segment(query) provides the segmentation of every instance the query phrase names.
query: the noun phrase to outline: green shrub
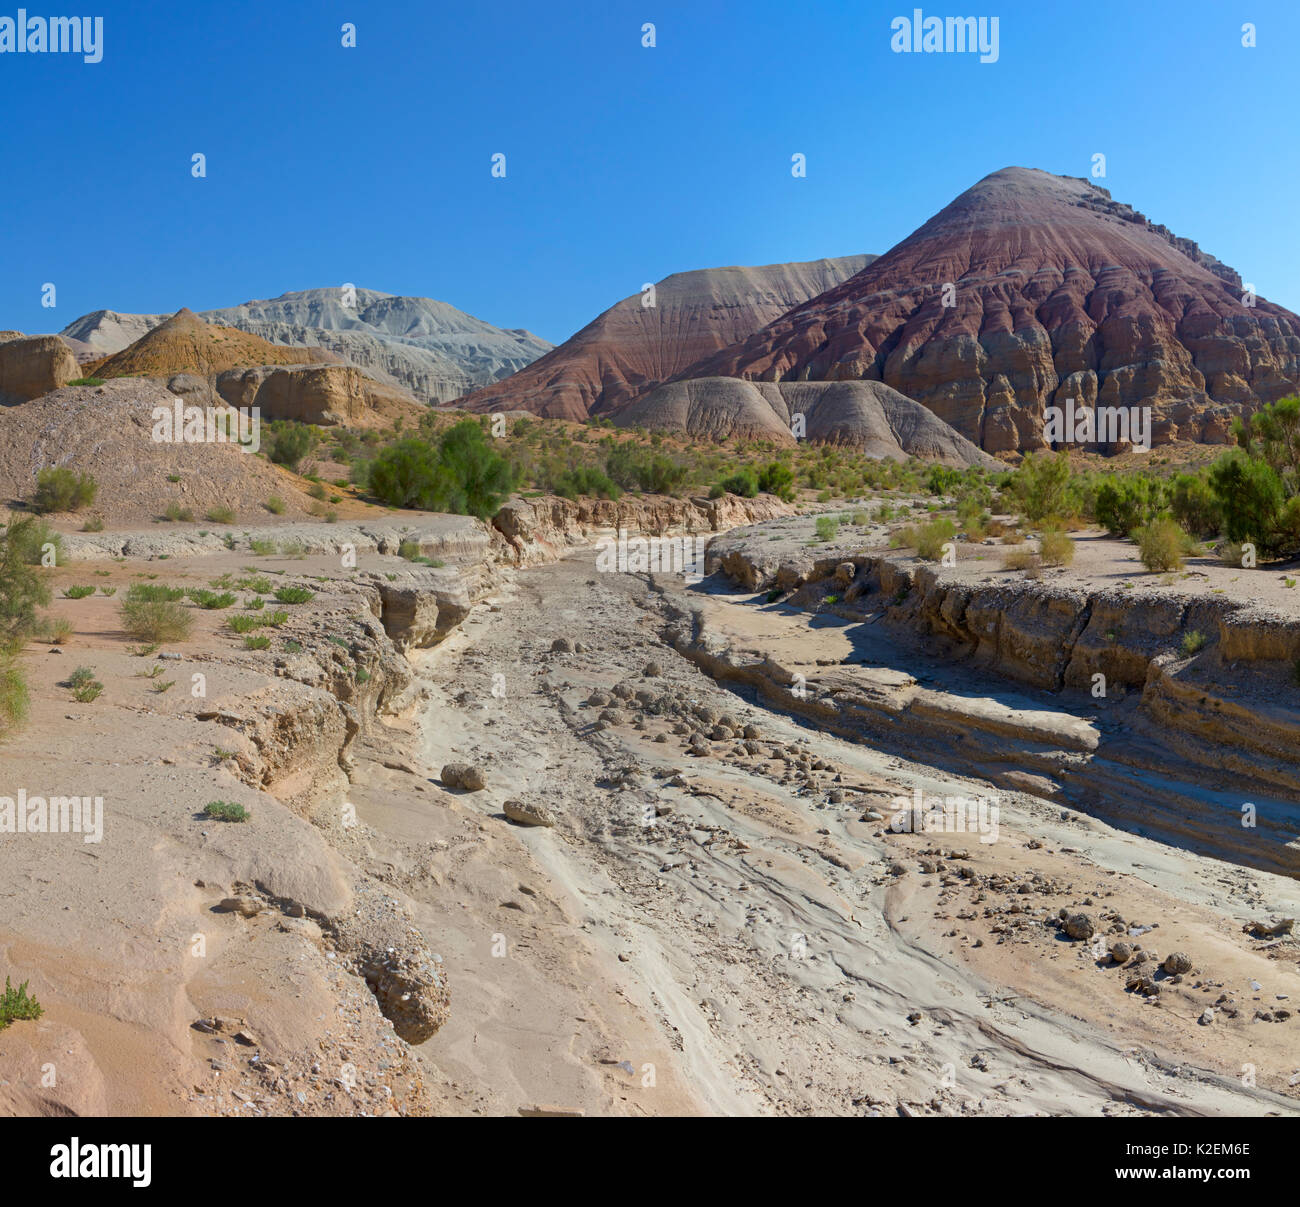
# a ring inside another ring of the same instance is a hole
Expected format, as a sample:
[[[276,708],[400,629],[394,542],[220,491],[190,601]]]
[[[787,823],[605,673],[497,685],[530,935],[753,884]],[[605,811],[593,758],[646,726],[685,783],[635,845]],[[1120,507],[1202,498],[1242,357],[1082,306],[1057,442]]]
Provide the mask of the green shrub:
[[[1070,494],[1071,465],[1067,453],[1048,454],[1039,452],[1027,454],[1019,468],[1014,472],[1010,485],[1011,492],[1025,518],[1036,523],[1053,516],[1063,518],[1077,510]]]
[[[1094,507],[1096,521],[1110,532],[1127,538],[1135,529],[1151,522],[1165,506],[1164,489],[1162,482],[1139,475],[1132,475],[1124,478],[1108,478],[1097,490]]]
[[[235,522],[236,514],[233,509],[225,505],[219,505],[208,510],[205,514],[205,519],[211,523],[230,524]]]
[[[1276,471],[1264,462],[1252,460],[1239,449],[1234,449],[1216,461],[1210,470],[1210,484],[1222,511],[1225,532],[1229,540],[1237,543],[1252,540],[1265,548],[1283,501],[1283,484]]]
[[[495,513],[514,484],[514,475],[509,463],[490,448],[480,422],[467,418],[444,431],[436,447],[416,437],[402,438],[382,451],[368,468],[369,490],[387,505],[474,515],[485,520]]]
[[[236,614],[226,619],[227,626],[237,633],[249,633],[261,627],[265,622],[262,618],[243,614]]]
[[[219,800],[215,800],[208,803],[205,807],[204,812],[206,816],[214,820],[225,822],[244,822],[249,820],[251,815],[243,805],[238,803]]]
[[[832,540],[838,535],[840,524],[839,518],[827,516],[821,516],[816,519],[815,525],[817,536],[820,541],[825,542]]]
[[[1194,630],[1184,633],[1180,646],[1184,655],[1190,657],[1199,652],[1207,643],[1208,639],[1203,633]]]
[[[128,601],[155,602],[174,602],[185,598],[186,592],[184,588],[167,586],[163,584],[145,583],[136,582],[129,585],[126,597]]]
[[[246,649],[253,650],[259,650],[268,648],[270,644],[270,637],[266,635],[257,635],[244,637],[244,645]]]
[[[741,497],[752,498],[756,496],[759,490],[758,479],[751,467],[744,467],[739,471],[724,479],[719,483],[723,493],[730,493]]]
[[[316,445],[317,435],[310,426],[284,420],[278,420],[264,426],[264,440],[268,458],[274,463],[283,465],[296,472],[302,459]]]
[[[1217,534],[1222,524],[1222,513],[1216,496],[1208,481],[1200,475],[1184,473],[1174,477],[1170,491],[1170,506],[1174,517],[1184,530],[1196,537],[1209,538]]]
[[[93,503],[97,493],[97,485],[91,475],[78,473],[66,467],[50,467],[39,471],[37,477],[37,488],[33,498],[35,508],[43,512],[59,512],[76,511]]]
[[[103,691],[103,683],[93,679],[76,687],[72,691],[73,699],[80,703],[89,703],[96,699]]]
[[[63,593],[65,598],[76,600],[95,594],[95,587],[92,585],[73,585],[66,588]]]
[[[87,666],[82,666],[75,668],[66,681],[67,686],[71,688],[79,687],[95,680],[95,673],[93,669]]]
[[[265,509],[275,515],[282,515],[286,509],[285,501],[280,496],[271,496],[264,501]]]
[[[4,994],[0,999],[0,1031],[16,1021],[32,1021],[40,1018],[43,1013],[43,1009],[35,998],[28,996],[28,982],[24,981],[15,991],[7,975]]]
[[[326,499],[328,493],[324,485],[321,482],[317,481],[312,484],[308,491],[309,496],[314,500],[323,501]]]
[[[193,512],[188,508],[181,507],[179,503],[173,501],[167,504],[163,512],[162,519],[171,522],[189,522],[193,520]]]
[[[279,603],[294,604],[300,604],[310,602],[315,596],[314,592],[306,588],[294,586],[285,586],[277,589],[274,593],[274,597]]]
[[[183,640],[188,637],[192,629],[193,619],[192,614],[178,603],[167,600],[132,599],[129,594],[120,607],[122,626],[129,636],[140,641],[160,643]]]
[[[288,612],[281,610],[277,610],[266,615],[265,619],[265,623],[274,627],[279,627],[285,624],[288,620],[289,616]]]
[[[93,376],[74,379],[67,384],[70,386],[99,386],[105,384],[105,380]]]
[[[923,525],[911,525],[904,529],[901,535],[903,545],[916,549],[919,558],[929,561],[938,561],[942,555],[944,545],[953,540],[956,535],[956,527],[952,520],[946,517],[937,517]]]
[[[578,466],[564,471],[552,480],[550,486],[552,492],[564,498],[575,499],[581,496],[597,497],[615,500],[622,496],[622,488],[604,473],[594,467]]]
[[[46,522],[33,517],[11,518],[7,525],[5,538],[7,547],[23,564],[55,566],[64,564],[64,551],[62,535],[50,528]]]
[[[188,592],[189,598],[200,607],[206,610],[219,610],[232,607],[238,598],[231,592],[216,593],[206,589],[196,589]]]
[[[103,532],[105,526],[105,522],[102,515],[95,514],[88,517],[83,523],[81,531],[87,533]]]

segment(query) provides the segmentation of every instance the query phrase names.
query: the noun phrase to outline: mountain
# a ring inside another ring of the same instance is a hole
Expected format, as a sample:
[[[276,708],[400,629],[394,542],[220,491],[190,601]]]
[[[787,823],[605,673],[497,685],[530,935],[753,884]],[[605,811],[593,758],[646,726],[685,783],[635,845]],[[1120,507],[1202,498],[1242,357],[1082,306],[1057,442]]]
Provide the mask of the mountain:
[[[697,440],[730,441],[757,439],[793,446],[791,427],[794,415],[803,414],[806,438],[813,443],[848,446],[874,457],[901,460],[914,456],[953,465],[998,464],[923,406],[878,381],[757,383],[733,378],[700,378],[661,385],[621,409],[614,417],[615,423],[682,434]]]
[[[756,267],[724,267],[673,274],[654,285],[653,307],[645,304],[650,295],[635,294],[617,303],[560,346],[508,379],[469,394],[457,404],[473,411],[525,410],[541,416],[580,420],[592,414],[604,414],[683,371],[698,359],[743,339],[783,313],[853,275],[872,262],[870,255]]]
[[[201,377],[213,377],[228,370],[262,365],[299,364],[315,359],[334,359],[304,349],[275,346],[260,337],[232,328],[207,324],[190,310],[182,309],[146,333],[126,348],[94,365],[94,375],[104,378],[131,376],[162,377],[177,374],[192,374]]]
[[[1231,416],[1294,391],[1300,381],[1300,317],[1275,304],[1246,297],[1239,274],[1087,181],[1009,167],[983,179],[867,268],[679,374],[680,379],[725,376],[767,381],[881,381],[918,401],[989,452],[1014,452],[1043,447],[1043,407],[1070,399],[1105,406],[1151,406],[1156,444],[1181,439],[1223,441]],[[945,307],[944,283],[955,287]]]
[[[355,289],[350,297],[338,288],[291,292],[274,299],[247,302],[239,306],[201,312],[203,320],[247,331],[274,344],[322,348],[367,370],[388,384],[404,386],[424,402],[447,401],[519,370],[547,352],[553,345],[526,331],[500,329],[436,300]],[[68,339],[102,349],[100,354],[118,352],[167,319],[167,315],[129,315],[100,310],[76,320],[60,333]]]

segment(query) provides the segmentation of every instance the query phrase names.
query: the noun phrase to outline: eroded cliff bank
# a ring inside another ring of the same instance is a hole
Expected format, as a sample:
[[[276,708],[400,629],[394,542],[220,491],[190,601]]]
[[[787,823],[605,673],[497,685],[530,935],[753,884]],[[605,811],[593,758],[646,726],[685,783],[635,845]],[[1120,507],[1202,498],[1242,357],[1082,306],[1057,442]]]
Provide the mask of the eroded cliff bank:
[[[810,543],[811,520],[737,530],[710,543],[705,567],[748,592],[765,593],[754,603],[761,609],[797,608],[812,614],[812,624],[846,626],[848,657],[797,666],[788,649],[717,629],[718,616],[696,607],[672,639],[718,676],[746,680],[790,709],[844,732],[855,731],[914,755],[1086,808],[1100,815],[1225,858],[1292,874],[1300,873],[1300,695],[1292,675],[1300,650],[1300,616],[1236,595],[1163,587],[1060,583],[990,575],[986,566],[937,567],[897,552],[845,543],[822,549]]]

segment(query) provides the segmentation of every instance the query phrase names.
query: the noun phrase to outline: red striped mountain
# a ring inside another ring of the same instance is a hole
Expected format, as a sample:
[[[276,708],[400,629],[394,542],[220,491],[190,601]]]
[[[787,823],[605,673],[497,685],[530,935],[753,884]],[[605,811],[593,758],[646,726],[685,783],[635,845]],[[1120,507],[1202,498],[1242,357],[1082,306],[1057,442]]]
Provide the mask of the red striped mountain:
[[[1300,380],[1300,317],[1278,305],[1246,296],[1239,274],[1087,181],[1024,168],[1008,168],[986,177],[864,270],[680,374],[678,380],[726,376],[770,382],[878,380],[922,404],[990,453],[1043,447],[1043,407],[1072,399],[1103,406],[1152,406],[1155,444],[1177,439],[1223,441],[1231,415],[1295,391]]]
[[[673,274],[654,285],[654,296],[635,294],[608,309],[570,339],[511,376],[470,393],[454,405],[481,412],[524,410],[546,417],[579,420],[609,411],[680,373],[698,359],[740,341],[794,307],[852,276],[872,262],[874,256],[857,256],[757,267],[725,267]]]

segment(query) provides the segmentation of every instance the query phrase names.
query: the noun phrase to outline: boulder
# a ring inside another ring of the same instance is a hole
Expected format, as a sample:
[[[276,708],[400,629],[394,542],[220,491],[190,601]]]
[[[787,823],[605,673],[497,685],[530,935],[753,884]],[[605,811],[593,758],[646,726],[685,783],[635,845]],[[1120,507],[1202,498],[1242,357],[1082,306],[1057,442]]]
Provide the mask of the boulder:
[[[547,808],[539,804],[512,799],[504,802],[503,811],[508,819],[522,825],[540,827],[553,827],[556,820],[554,814]]]

